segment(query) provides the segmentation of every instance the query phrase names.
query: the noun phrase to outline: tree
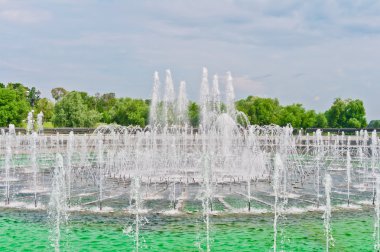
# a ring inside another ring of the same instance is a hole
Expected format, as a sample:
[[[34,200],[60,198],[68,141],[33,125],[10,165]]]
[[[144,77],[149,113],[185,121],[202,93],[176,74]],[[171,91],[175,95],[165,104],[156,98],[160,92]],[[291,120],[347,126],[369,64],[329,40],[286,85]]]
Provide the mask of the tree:
[[[351,118],[347,121],[346,126],[346,127],[351,128],[361,128],[361,124],[358,119],[354,118]]]
[[[242,99],[236,102],[236,106],[237,110],[244,112],[247,116],[251,124],[256,125],[261,125],[278,124],[278,114],[281,108],[277,99],[266,98],[262,98],[258,97],[249,96],[245,99]]]
[[[81,96],[85,105],[96,110],[97,110],[97,101],[96,97],[92,96],[91,96],[86,92],[81,91],[77,91]]]
[[[13,90],[15,91],[18,98],[19,99],[27,99],[28,91],[29,93],[29,88],[25,87],[23,84],[19,83],[8,83],[6,88],[9,89]]]
[[[308,128],[316,127],[317,123],[317,115],[315,111],[313,110],[304,111],[304,112],[302,116],[302,120],[301,127],[305,129]]]
[[[21,97],[19,92],[11,87],[9,88],[0,88],[0,124],[2,127],[6,127],[10,124],[15,124],[16,126],[20,126],[21,122],[25,119],[30,108],[28,103],[24,97],[24,93]]]
[[[374,120],[370,121],[370,122],[367,127],[370,128],[380,128],[380,120]]]
[[[340,128],[344,125],[346,120],[344,110],[345,112],[346,103],[345,101],[339,98],[336,98],[334,102],[330,109],[325,112],[326,117],[328,122],[328,126],[334,128]]]
[[[345,111],[347,123],[346,122],[346,127],[351,127],[358,128],[365,127],[367,126],[366,115],[366,114],[363,102],[361,100],[357,99],[354,100],[348,99]]]
[[[118,124],[123,125],[138,125],[144,127],[147,125],[149,113],[149,108],[147,104],[144,100],[139,99],[125,98],[121,98],[116,101],[110,112],[111,121]]]
[[[72,91],[67,94],[59,100],[56,104],[54,108],[54,115],[52,119],[55,126],[66,127],[92,127],[99,122],[100,118],[100,114],[95,110],[88,107],[85,103],[80,93],[81,92]]]
[[[194,102],[189,102],[188,109],[188,116],[190,123],[191,126],[194,127],[198,127],[200,122],[200,116],[199,111],[200,113],[200,108],[198,104]]]
[[[67,90],[61,87],[58,87],[53,89],[52,88],[51,93],[52,97],[56,100],[54,101],[58,101],[65,96],[68,92]]]
[[[303,108],[301,104],[293,104],[284,107],[280,110],[279,119],[279,125],[282,126],[287,126],[285,125],[290,124],[295,128],[300,128],[304,125],[302,125],[303,119],[305,113],[305,109]]]
[[[27,98],[29,103],[31,107],[34,107],[37,102],[38,102],[40,98],[41,92],[34,87],[33,87],[28,91],[27,92]]]
[[[52,119],[54,112],[54,103],[48,99],[47,98],[43,98],[37,101],[35,108],[35,111],[37,114],[42,111],[44,115],[44,121],[49,121]]]
[[[320,128],[325,128],[329,125],[328,124],[326,117],[324,113],[318,113],[316,116],[316,122],[315,127]]]
[[[366,115],[365,109],[362,101],[357,99],[353,100],[349,99],[343,100],[340,98],[336,98],[332,106],[325,113],[328,123],[329,127],[337,128],[348,127],[353,127],[358,128],[367,126],[366,119],[365,115]]]
[[[117,100],[115,93],[106,93],[102,95],[101,96],[98,92],[95,96],[96,110],[102,114],[102,118],[101,121],[105,123],[111,123],[112,118],[111,117],[110,111],[112,107],[116,104]]]

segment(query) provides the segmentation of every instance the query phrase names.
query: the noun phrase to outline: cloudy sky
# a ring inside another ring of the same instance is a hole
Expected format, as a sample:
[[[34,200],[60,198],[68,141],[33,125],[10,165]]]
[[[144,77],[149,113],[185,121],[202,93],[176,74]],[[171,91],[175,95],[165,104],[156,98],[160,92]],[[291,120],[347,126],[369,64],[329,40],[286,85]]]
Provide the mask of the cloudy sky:
[[[171,69],[174,80],[178,85],[181,80],[186,80],[189,98],[198,100],[202,66],[208,67],[210,74],[218,73],[222,78],[226,71],[232,71],[237,99],[252,95],[279,98],[282,104],[302,103],[309,109],[324,111],[330,106],[335,97],[364,99],[369,119],[380,119],[380,1],[374,0],[307,0],[206,0],[153,0],[149,1],[97,0],[0,0],[0,82],[20,82],[39,88],[45,96],[50,96],[50,88],[62,86],[69,90],[82,90],[93,94],[97,92],[116,92],[117,96],[124,96],[148,98],[151,92],[153,71],[158,70],[163,81],[165,69]]]

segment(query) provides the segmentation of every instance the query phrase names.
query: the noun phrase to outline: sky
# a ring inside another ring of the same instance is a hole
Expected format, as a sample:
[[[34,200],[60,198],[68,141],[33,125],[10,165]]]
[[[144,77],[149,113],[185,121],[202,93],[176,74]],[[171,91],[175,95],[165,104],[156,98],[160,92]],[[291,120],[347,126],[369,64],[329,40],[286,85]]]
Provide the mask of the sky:
[[[234,79],[236,99],[244,98],[249,95],[278,98],[282,104],[302,103],[306,108],[321,111],[328,109],[337,97],[363,100],[367,111],[367,119],[380,119],[380,1],[374,0],[245,0],[154,0],[148,1],[104,0],[0,0],[0,83],[19,82],[36,87],[42,91],[43,96],[50,97],[50,89],[61,86],[69,90],[82,90],[91,94],[113,92],[119,97],[131,97],[150,98],[154,71],[158,71],[163,82],[166,69],[170,69],[178,91],[179,81],[186,80],[189,99],[198,100],[203,66],[207,67],[211,78],[213,74],[218,74],[222,84],[227,71],[231,71]]]

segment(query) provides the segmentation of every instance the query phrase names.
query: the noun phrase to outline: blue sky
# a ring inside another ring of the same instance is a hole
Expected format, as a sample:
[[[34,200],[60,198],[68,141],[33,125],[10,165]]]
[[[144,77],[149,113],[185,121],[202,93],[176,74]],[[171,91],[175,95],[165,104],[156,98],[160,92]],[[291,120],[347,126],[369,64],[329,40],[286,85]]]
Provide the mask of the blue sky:
[[[93,94],[97,92],[116,92],[117,96],[124,96],[148,98],[151,92],[153,71],[160,71],[162,81],[165,69],[171,69],[177,88],[181,80],[186,80],[189,98],[198,100],[202,66],[208,67],[210,75],[216,73],[223,77],[226,71],[232,71],[237,99],[252,95],[279,98],[283,104],[302,103],[309,109],[324,111],[331,105],[335,97],[364,99],[369,119],[380,119],[380,0],[330,0],[326,1],[302,0],[236,0],[183,0],[171,1],[167,0],[137,1],[113,0],[0,0],[0,82],[20,82],[39,88],[45,96],[50,96],[50,88],[62,86],[69,90],[82,90]]]

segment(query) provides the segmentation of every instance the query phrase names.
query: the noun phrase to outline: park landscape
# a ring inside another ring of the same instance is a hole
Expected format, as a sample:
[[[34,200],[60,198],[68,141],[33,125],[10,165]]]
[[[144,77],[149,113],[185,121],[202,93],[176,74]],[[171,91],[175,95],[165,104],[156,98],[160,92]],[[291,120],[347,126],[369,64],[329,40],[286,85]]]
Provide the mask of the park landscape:
[[[375,106],[377,86],[370,84],[376,77],[372,57],[378,50],[367,52],[365,47],[377,40],[376,22],[362,17],[370,17],[378,5],[364,1],[353,6],[335,1],[324,4],[322,10],[316,14],[312,2],[303,4],[292,1],[278,5],[271,1],[265,3],[254,1],[253,5],[236,1],[207,2],[197,7],[190,6],[185,1],[178,5],[164,1],[160,6],[147,0],[137,4],[110,2],[76,3],[64,0],[53,3],[20,2],[16,4],[6,0],[0,2],[5,11],[0,11],[0,30],[6,31],[6,40],[0,43],[0,49],[7,48],[10,53],[0,63],[0,101],[0,251],[380,251],[380,120]],[[19,56],[19,51],[6,41],[21,34],[31,37],[30,43],[16,41],[16,48],[28,48],[41,53],[43,60],[35,60],[33,66],[15,68],[9,55]],[[206,29],[200,42],[195,38],[207,23],[216,24],[217,36],[208,50],[218,52],[213,60],[195,50],[173,50],[189,44],[195,47],[207,45],[211,29]],[[338,63],[334,57],[322,63],[310,59],[311,49],[321,53],[326,50],[325,37],[335,47],[328,52],[332,55],[336,53],[343,59],[335,72],[321,66]],[[56,33],[39,33],[39,40],[24,31],[30,29],[51,31],[50,22],[60,26],[62,35],[80,34],[79,39],[56,41]],[[223,26],[234,27],[231,31],[235,36],[222,39],[234,53],[227,53],[230,61],[222,62],[225,45],[219,47],[220,35],[228,34]],[[250,57],[251,46],[267,51],[269,63],[254,61]],[[290,60],[299,54],[299,59],[324,76],[295,72],[305,70],[304,63],[297,66]],[[99,54],[107,61],[115,48],[135,52],[139,57],[135,58],[121,50],[112,58],[117,64],[100,60]],[[120,57],[133,61],[137,66],[119,72]],[[155,39],[167,57],[158,57],[155,45],[145,44],[155,35]],[[119,87],[125,71],[137,82]],[[262,70],[261,64],[274,73],[249,76],[244,73]],[[246,29],[267,44],[244,39]],[[360,56],[353,53],[347,42],[360,43]],[[367,24],[366,28],[348,28],[346,14],[357,25]],[[369,88],[352,85],[362,75]],[[209,69],[193,59],[194,54],[211,64]],[[269,44],[272,33],[285,44]],[[78,26],[67,33],[65,22],[73,22]],[[67,52],[53,55],[53,61],[46,52],[50,50]],[[85,9],[102,14],[95,20]],[[153,24],[157,33],[142,33]],[[114,31],[106,31],[101,24],[112,24]],[[328,33],[330,29],[343,35],[338,38]],[[277,67],[272,63],[282,58],[287,59]],[[279,86],[276,74],[280,75],[284,84]],[[237,50],[236,42],[245,50],[243,54]],[[172,62],[173,71],[162,66]],[[347,61],[348,51],[356,61]],[[95,74],[89,70],[101,63]],[[93,82],[82,86],[77,80]],[[167,43],[178,45],[165,50]],[[179,80],[185,75],[190,77],[190,81]],[[155,12],[164,13],[167,17],[156,16]],[[194,25],[200,29],[189,29],[189,24]],[[318,40],[322,30],[325,39]],[[124,34],[140,35],[125,38]],[[250,63],[258,68],[251,71]],[[54,67],[56,63],[66,71]],[[37,43],[46,43],[43,49]],[[187,60],[178,60],[178,54]]]

